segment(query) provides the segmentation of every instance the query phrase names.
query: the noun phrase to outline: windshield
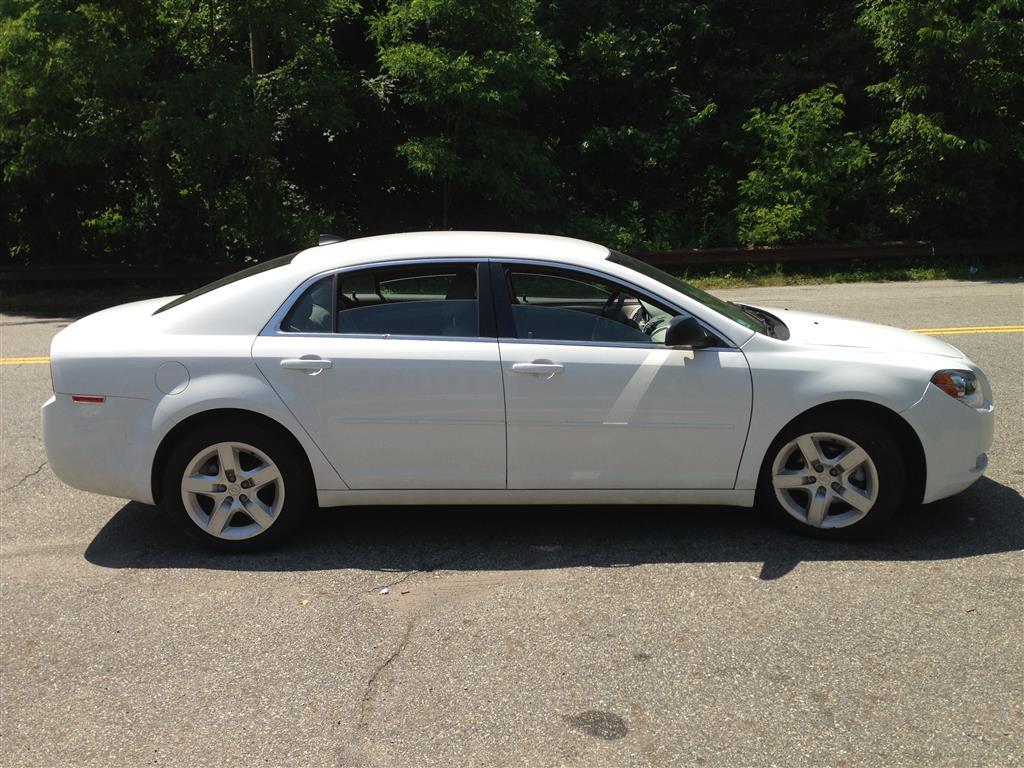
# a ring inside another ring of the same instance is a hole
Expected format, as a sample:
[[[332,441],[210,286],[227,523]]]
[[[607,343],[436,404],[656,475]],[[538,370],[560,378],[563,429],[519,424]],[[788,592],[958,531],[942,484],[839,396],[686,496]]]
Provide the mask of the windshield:
[[[183,295],[160,307],[154,311],[154,315],[182,304],[190,300],[216,289],[253,275],[273,269],[290,263],[299,252],[294,252],[289,254],[263,262],[254,265],[214,281]]]
[[[685,295],[748,329],[761,333],[766,333],[766,327],[760,320],[752,316],[736,305],[722,300],[675,277],[670,274],[639,260],[612,250],[606,260],[627,267],[656,280],[666,286]]]

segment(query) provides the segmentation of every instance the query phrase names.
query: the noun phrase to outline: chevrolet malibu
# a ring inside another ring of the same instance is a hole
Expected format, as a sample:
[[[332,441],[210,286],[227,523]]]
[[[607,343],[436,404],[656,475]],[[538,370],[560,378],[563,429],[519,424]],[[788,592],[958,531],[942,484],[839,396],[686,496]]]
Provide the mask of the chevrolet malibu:
[[[41,409],[49,465],[73,488],[162,506],[194,540],[227,551],[278,543],[314,505],[422,504],[691,504],[760,507],[786,525],[831,539],[878,532],[901,508],[957,494],[983,475],[993,432],[993,401],[986,377],[962,352],[936,339],[881,325],[722,301],[652,266],[598,245],[566,238],[523,234],[442,232],[392,235],[325,244],[257,265],[182,296],[129,303],[88,316],[57,334],[50,350],[54,394]]]

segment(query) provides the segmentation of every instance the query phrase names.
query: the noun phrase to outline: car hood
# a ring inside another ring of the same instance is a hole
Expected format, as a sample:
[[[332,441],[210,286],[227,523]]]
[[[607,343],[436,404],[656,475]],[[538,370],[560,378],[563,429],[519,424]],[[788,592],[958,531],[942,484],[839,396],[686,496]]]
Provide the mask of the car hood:
[[[758,307],[782,320],[790,330],[790,340],[802,344],[841,347],[868,348],[881,351],[926,354],[962,359],[965,355],[953,346],[932,337],[894,327],[805,312],[783,309]]]

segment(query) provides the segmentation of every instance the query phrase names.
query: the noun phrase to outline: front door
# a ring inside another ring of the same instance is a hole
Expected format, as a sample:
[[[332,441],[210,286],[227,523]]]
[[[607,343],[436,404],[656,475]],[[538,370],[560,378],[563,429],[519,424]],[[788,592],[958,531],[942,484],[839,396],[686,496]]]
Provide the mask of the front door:
[[[252,351],[257,366],[352,489],[492,489],[505,487],[505,426],[501,374],[496,339],[482,336],[476,263],[455,261],[448,263],[420,263],[339,272],[310,287],[276,329],[258,337]]]
[[[733,489],[750,417],[751,381],[745,357],[739,350],[726,347],[695,350],[669,349],[659,342],[673,313],[634,291],[586,272],[509,263],[495,282],[499,308],[513,327],[503,329],[499,343],[505,387],[509,489]],[[502,308],[506,292],[510,306]]]

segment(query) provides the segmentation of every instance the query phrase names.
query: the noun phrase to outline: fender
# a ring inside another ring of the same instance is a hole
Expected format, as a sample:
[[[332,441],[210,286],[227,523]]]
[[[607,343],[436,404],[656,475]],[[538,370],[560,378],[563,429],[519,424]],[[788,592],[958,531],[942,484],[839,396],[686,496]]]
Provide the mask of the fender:
[[[173,395],[165,395],[157,401],[151,426],[153,437],[151,454],[147,458],[147,466],[152,467],[159,446],[173,428],[187,419],[203,412],[221,409],[233,409],[258,413],[273,420],[291,433],[303,448],[309,461],[317,489],[348,490],[347,485],[308,434],[261,375],[250,358],[246,372],[209,372],[191,379],[183,392]]]
[[[921,399],[927,387],[935,362],[931,357],[912,354],[882,356],[878,351],[793,344],[759,336],[742,347],[751,369],[753,388],[753,405],[747,441],[737,474],[735,490],[755,490],[764,458],[771,444],[785,426],[805,412],[832,402],[859,401],[881,406],[896,415],[905,411]],[[837,364],[823,367],[821,362],[833,354]],[[857,356],[863,356],[866,364],[861,367],[855,365]]]

